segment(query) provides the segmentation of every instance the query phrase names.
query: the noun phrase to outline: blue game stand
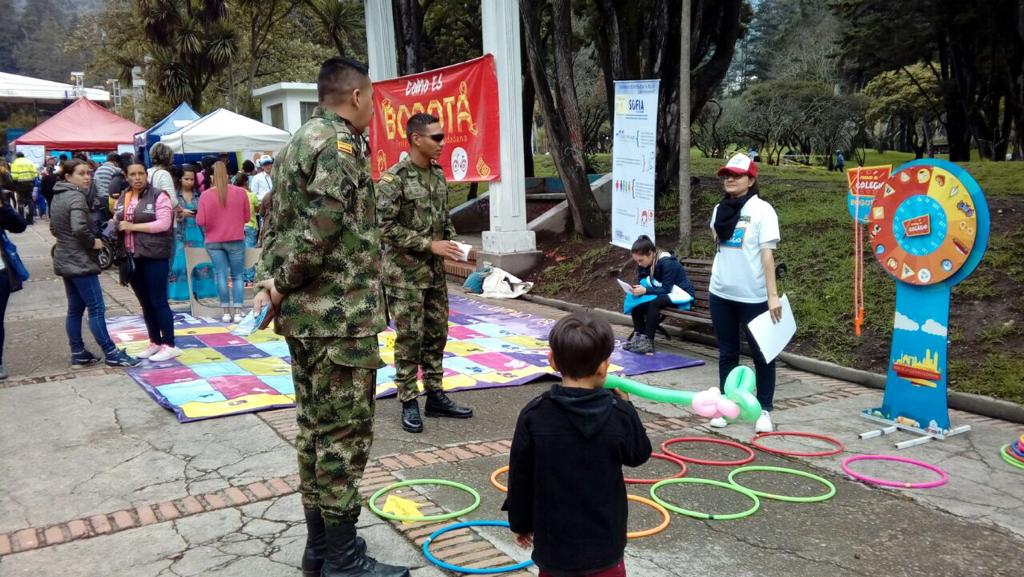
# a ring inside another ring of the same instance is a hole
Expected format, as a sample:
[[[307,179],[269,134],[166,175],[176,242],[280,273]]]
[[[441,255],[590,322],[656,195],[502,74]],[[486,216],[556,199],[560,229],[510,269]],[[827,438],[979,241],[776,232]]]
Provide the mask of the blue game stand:
[[[949,420],[947,399],[948,365],[947,353],[950,294],[952,287],[968,277],[980,263],[987,247],[990,222],[988,206],[980,187],[967,171],[949,161],[927,159],[913,161],[899,167],[875,194],[867,220],[868,236],[873,254],[888,274],[896,280],[896,308],[890,358],[883,402],[880,407],[864,410],[862,417],[884,424],[883,428],[861,434],[864,439],[905,431],[917,434],[917,438],[894,444],[900,449],[967,432],[970,425],[953,427]]]

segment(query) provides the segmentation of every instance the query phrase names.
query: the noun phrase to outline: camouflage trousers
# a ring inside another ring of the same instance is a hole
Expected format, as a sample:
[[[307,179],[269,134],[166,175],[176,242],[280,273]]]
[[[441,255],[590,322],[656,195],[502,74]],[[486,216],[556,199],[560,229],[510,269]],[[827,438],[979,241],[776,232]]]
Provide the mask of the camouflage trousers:
[[[347,352],[339,348],[350,348],[351,339],[309,338],[289,338],[287,342],[292,360],[291,364],[295,391],[297,424],[299,428],[296,444],[298,455],[301,497],[305,508],[320,508],[324,519],[330,525],[357,521],[361,502],[358,488],[368,457],[373,437],[374,397],[376,385],[376,370],[349,366],[335,363]]]
[[[396,337],[394,352],[396,373],[395,380],[398,391],[399,400],[403,402],[414,399],[418,396],[417,375],[418,369],[422,369],[423,388],[427,391],[442,391],[442,361],[448,333],[448,305],[447,284],[441,284],[425,289],[411,289],[386,287],[388,310],[395,323]]]

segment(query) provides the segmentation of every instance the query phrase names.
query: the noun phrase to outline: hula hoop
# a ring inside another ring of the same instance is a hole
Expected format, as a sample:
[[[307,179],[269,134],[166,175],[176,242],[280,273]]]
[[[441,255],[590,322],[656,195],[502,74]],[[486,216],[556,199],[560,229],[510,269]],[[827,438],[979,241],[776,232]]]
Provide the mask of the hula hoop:
[[[769,432],[765,433],[758,433],[751,439],[750,444],[754,447],[762,451],[779,455],[787,456],[806,457],[822,457],[838,454],[845,450],[843,443],[836,439],[824,435],[802,432]],[[815,452],[807,452],[785,451],[766,447],[757,443],[762,439],[770,436],[785,436],[810,438],[824,441],[835,446],[835,449]]]
[[[467,514],[475,510],[480,504],[481,499],[479,493],[467,485],[442,479],[413,479],[392,484],[382,488],[374,493],[370,498],[368,504],[370,510],[382,518],[396,521],[411,522],[434,521],[444,521]],[[451,487],[459,489],[473,496],[474,501],[470,506],[455,512],[432,515],[418,516],[402,516],[384,512],[376,506],[376,502],[379,497],[395,489],[414,485],[438,485]]]
[[[469,521],[457,523],[440,528],[429,535],[422,545],[422,551],[425,557],[436,566],[458,573],[471,574],[494,574],[518,570],[528,567],[534,563],[531,559],[512,565],[479,569],[449,564],[437,558],[430,552],[429,547],[434,540],[444,533],[467,527],[492,526],[499,527],[510,527],[507,521],[484,520],[482,521]]]
[[[759,497],[781,501],[799,503],[812,503],[825,501],[836,495],[836,488],[833,483],[822,477],[800,470],[769,466],[748,466],[732,470],[728,476],[728,481],[734,485],[746,488]],[[824,485],[829,489],[827,493],[823,495],[808,497],[777,495],[751,489],[735,481],[734,477],[745,472],[760,471],[774,472],[795,475],[811,479]]]
[[[651,487],[651,495],[652,499],[667,509],[676,513],[699,519],[712,520],[731,520],[743,518],[751,515],[759,509],[760,501],[756,494],[746,488],[733,484],[708,479],[696,478],[675,478],[660,481]],[[754,504],[750,509],[738,513],[722,514],[710,514],[686,509],[670,504],[657,496],[656,491],[663,486],[682,483],[701,484],[710,485],[728,489],[739,493],[751,499]]]
[[[1018,461],[1024,464],[1024,450],[1018,448],[1012,445],[1006,446],[1005,452],[1010,456],[1014,458]]]
[[[659,533],[667,528],[670,523],[670,516],[668,510],[664,507],[656,502],[636,495],[627,494],[627,500],[637,502],[650,507],[662,515],[662,522],[654,528],[636,531],[627,533],[627,538],[630,539],[646,537]]]
[[[1008,445],[1004,446],[1000,452],[1000,454],[1004,461],[1011,465],[1020,469],[1024,470],[1024,463],[1017,461],[1011,457],[1007,453]]]
[[[507,487],[501,484],[497,479],[500,475],[505,473],[509,470],[509,466],[506,465],[499,468],[492,473],[490,477],[490,481],[492,485],[502,493],[507,493],[508,491]]]
[[[652,453],[651,457],[671,462],[678,465],[680,467],[680,471],[676,474],[668,478],[681,478],[686,475],[687,469],[685,462],[675,457],[658,453]],[[642,479],[624,478],[624,483],[639,484],[653,484],[664,479]],[[494,481],[492,475],[492,484]]]
[[[842,470],[854,479],[870,484],[907,489],[926,489],[938,487],[947,483],[949,479],[948,474],[940,468],[931,464],[903,457],[888,455],[856,455],[846,458],[841,464]],[[903,463],[926,469],[940,475],[940,479],[933,481],[921,483],[909,483],[876,478],[856,473],[850,469],[849,464],[863,460],[879,460]]]
[[[662,453],[682,461],[701,465],[720,466],[738,466],[745,465],[753,461],[755,457],[754,451],[745,446],[735,442],[726,440],[707,437],[678,437],[663,442],[660,446]],[[705,460],[687,457],[674,453],[668,449],[670,445],[682,442],[701,442],[717,444],[733,447],[741,450],[747,453],[748,457],[741,459],[730,461],[721,461]]]

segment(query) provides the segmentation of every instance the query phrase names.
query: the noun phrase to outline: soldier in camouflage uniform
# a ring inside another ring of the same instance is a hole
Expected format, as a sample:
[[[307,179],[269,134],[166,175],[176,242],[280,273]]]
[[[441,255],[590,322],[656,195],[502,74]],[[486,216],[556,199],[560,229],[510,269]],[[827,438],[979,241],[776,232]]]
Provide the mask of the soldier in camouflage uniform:
[[[380,236],[376,221],[374,189],[369,175],[368,152],[363,135],[372,115],[372,89],[365,65],[336,56],[323,63],[318,80],[320,106],[278,154],[273,186],[275,198],[257,274],[261,290],[253,304],[256,311],[269,302],[275,309],[275,330],[286,337],[291,357],[299,430],[297,442],[301,494],[309,533],[302,563],[303,577],[408,577],[408,569],[378,563],[366,555],[366,543],[355,534],[361,502],[357,487],[366,463],[372,439],[376,371],[381,365],[377,336],[385,327],[384,305],[380,277]]]
[[[436,163],[444,144],[444,135],[437,117],[421,113],[412,116],[407,123],[407,136],[410,146],[409,156],[382,174],[377,186],[377,205],[384,250],[383,267],[388,309],[396,327],[395,356],[396,375],[395,381],[402,406],[401,423],[406,432],[420,433],[423,429],[418,402],[417,372],[421,367],[423,384],[427,394],[425,410],[427,416],[471,418],[473,411],[451,400],[442,389],[442,359],[447,338],[448,304],[447,287],[443,263],[444,258],[462,259],[462,252],[452,241],[456,234],[450,219],[447,203],[448,192],[443,170]]]

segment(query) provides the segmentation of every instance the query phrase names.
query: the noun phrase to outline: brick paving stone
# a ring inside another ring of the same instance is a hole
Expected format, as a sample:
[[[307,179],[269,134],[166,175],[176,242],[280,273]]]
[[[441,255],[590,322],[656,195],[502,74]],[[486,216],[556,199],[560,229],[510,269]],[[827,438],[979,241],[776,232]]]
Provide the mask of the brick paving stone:
[[[18,551],[23,551],[33,549],[38,547],[39,543],[35,528],[25,528],[14,533],[12,541]]]
[[[121,510],[116,512],[111,515],[118,529],[128,529],[136,526],[135,520],[127,510]]]
[[[493,550],[493,546],[488,541],[480,540],[476,540],[471,542],[457,545],[445,548],[440,548],[434,552],[435,556],[440,559],[447,562],[451,560],[467,554],[484,550]]]
[[[468,568],[480,569],[485,568],[501,566],[511,565],[517,562],[502,553],[496,551],[497,555],[494,557],[483,559],[483,560],[464,563],[462,565]]]
[[[459,459],[454,455],[450,452],[444,449],[438,449],[434,451],[434,455],[442,459],[447,462],[452,463],[457,462]]]
[[[273,495],[270,489],[261,482],[255,482],[250,484],[246,487],[254,496],[258,500],[263,500],[271,498]]]
[[[225,508],[228,504],[224,497],[219,493],[210,493],[203,496],[210,509],[215,510]]]
[[[489,456],[494,454],[494,451],[482,444],[476,443],[465,445],[465,449],[476,453],[483,456]]]
[[[445,561],[452,564],[461,565],[504,557],[491,543],[485,541],[485,548],[480,550],[459,555],[444,558]],[[504,561],[493,564],[500,565],[506,563]]]
[[[460,459],[464,460],[476,458],[479,456],[477,455],[457,446],[449,447],[448,450],[454,455]]]
[[[140,505],[135,509],[140,522],[140,526],[145,526],[157,523],[157,519],[150,505]]]
[[[396,459],[392,457],[384,457],[378,460],[383,466],[392,471],[402,469],[405,467],[401,462]]]
[[[283,479],[290,487],[293,491],[298,490],[301,482],[298,473],[284,477]]]
[[[509,452],[508,448],[501,443],[491,441],[493,442],[484,443],[484,447],[485,446],[494,450],[496,454],[503,454]]]
[[[237,487],[230,487],[223,492],[229,500],[235,505],[240,505],[247,504],[249,501],[248,497]]]
[[[112,529],[112,528],[106,515],[95,515],[89,518],[89,522],[96,534],[102,534],[109,533]]]
[[[283,479],[279,478],[272,478],[268,483],[271,489],[276,492],[278,496],[285,495],[292,493],[293,489]]]
[[[436,548],[441,548],[446,544],[455,545],[461,543],[468,542],[476,539],[475,535],[471,534],[462,534],[452,537],[448,537],[448,532],[433,541],[431,547],[431,552]],[[425,542],[429,534],[413,538],[414,543],[419,547]],[[470,533],[468,529],[465,529],[466,533]]]
[[[426,451],[419,451],[412,454],[417,458],[417,459],[428,465],[436,464],[441,461],[437,457],[430,452]]]
[[[197,497],[190,495],[181,500],[181,502],[186,514],[197,514],[204,511],[204,507]]]
[[[165,521],[176,519],[182,515],[180,513],[173,502],[167,502],[159,503],[158,510],[159,513]]]
[[[88,527],[82,518],[70,521],[67,525],[72,539],[77,539],[86,536],[89,531]]]
[[[419,467],[425,464],[412,456],[407,454],[400,454],[395,456],[398,460],[407,467]]]
[[[44,539],[47,545],[53,545],[61,543],[65,541],[64,533],[61,526],[57,525],[58,526],[52,526],[46,529],[44,533]]]
[[[0,536],[0,556],[4,556],[10,554],[12,551],[12,547],[10,537],[5,534]]]

